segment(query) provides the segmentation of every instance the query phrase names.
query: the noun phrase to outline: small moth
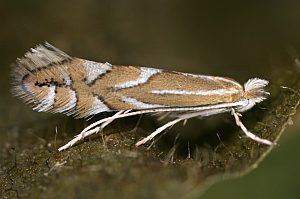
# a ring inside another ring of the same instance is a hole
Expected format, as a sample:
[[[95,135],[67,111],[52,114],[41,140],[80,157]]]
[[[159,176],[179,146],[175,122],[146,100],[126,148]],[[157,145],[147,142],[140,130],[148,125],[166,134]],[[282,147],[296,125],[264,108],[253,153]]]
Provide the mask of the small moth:
[[[68,143],[60,148],[59,151],[66,149],[88,136],[97,133],[114,120],[135,115],[160,113],[163,117],[167,116],[173,119],[157,129],[147,137],[137,142],[136,146],[144,144],[166,129],[181,121],[185,121],[191,118],[200,118],[226,112],[231,112],[235,119],[236,123],[248,137],[258,142],[268,145],[273,145],[271,141],[259,137],[248,131],[239,118],[242,112],[251,109],[255,104],[264,100],[270,94],[264,90],[269,81],[257,78],[249,79],[243,86],[234,80],[229,78],[185,73],[138,66],[119,66],[108,63],[100,63],[70,56],[48,43],[44,43],[32,48],[21,58],[17,59],[12,72],[13,80],[13,93],[32,106],[34,110],[41,112],[62,113],[79,118],[87,118],[102,112],[114,112],[113,116],[102,119],[90,125]]]

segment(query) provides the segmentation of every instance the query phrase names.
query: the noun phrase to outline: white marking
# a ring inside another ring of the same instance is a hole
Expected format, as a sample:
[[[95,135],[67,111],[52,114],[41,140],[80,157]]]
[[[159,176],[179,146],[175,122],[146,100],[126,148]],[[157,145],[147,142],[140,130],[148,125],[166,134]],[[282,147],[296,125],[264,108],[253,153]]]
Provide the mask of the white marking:
[[[102,112],[111,111],[99,98],[95,96],[94,99],[92,106],[89,110],[86,115],[87,116],[95,115]]]
[[[241,88],[243,88],[242,85],[237,82],[236,81],[221,77],[214,77],[214,79],[219,80],[233,84]]]
[[[139,101],[133,98],[123,96],[122,98],[122,102],[123,101],[132,105],[136,108],[141,109],[149,109],[154,108],[165,107],[164,105],[154,104],[150,104]]]
[[[206,75],[200,75],[196,74],[184,73],[179,72],[179,74],[182,74],[186,76],[190,76],[195,78],[199,78],[212,80],[214,81],[218,80],[230,83],[235,85],[241,88],[243,87],[237,82],[233,80],[228,79],[223,77],[212,76]]]
[[[72,81],[69,75],[67,75],[63,77],[65,81],[65,83],[68,87],[69,86],[72,84]]]
[[[112,69],[112,65],[108,63],[101,63],[85,60],[84,59],[83,65],[85,69],[86,73],[86,83],[89,84],[93,82],[95,80],[101,75],[106,73],[106,72],[111,70]]]
[[[56,108],[53,112],[61,113],[64,112],[72,110],[74,108],[75,108],[77,100],[76,93],[74,90],[70,90],[69,93],[69,98],[70,98],[69,102],[62,107]]]
[[[61,72],[61,78],[64,79],[64,84],[68,86],[70,86],[72,83],[72,81],[68,73],[66,68],[59,67],[59,68]]]
[[[141,72],[139,77],[138,78],[138,79],[122,83],[114,86],[119,89],[127,88],[139,85],[147,82],[150,77],[158,73],[161,73],[162,71],[161,69],[157,69],[144,67],[141,67],[140,70]]]
[[[199,91],[195,91],[177,90],[154,90],[150,92],[153,94],[166,94],[183,95],[218,95],[231,94],[235,94],[241,92],[238,90],[234,90],[222,89],[219,89],[215,90]]]
[[[22,83],[21,86],[22,91],[26,93],[26,92],[30,92],[29,93],[33,94],[32,90],[30,89],[31,85],[27,83]]]
[[[48,96],[44,99],[38,102],[39,104],[35,107],[32,109],[37,111],[40,112],[49,111],[53,106],[55,98],[55,90],[56,86],[50,86],[48,90],[49,90]]]

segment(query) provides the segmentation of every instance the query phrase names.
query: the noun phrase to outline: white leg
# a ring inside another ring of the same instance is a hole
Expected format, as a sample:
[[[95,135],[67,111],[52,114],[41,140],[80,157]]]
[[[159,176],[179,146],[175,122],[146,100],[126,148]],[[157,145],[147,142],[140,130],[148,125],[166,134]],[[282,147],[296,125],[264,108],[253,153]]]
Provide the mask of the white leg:
[[[83,133],[81,133],[77,135],[70,141],[66,144],[58,149],[58,151],[62,151],[72,146],[78,142],[78,141],[82,140],[86,137],[90,135],[98,133],[100,131],[100,127],[97,127],[93,129]]]
[[[194,117],[198,117],[200,118],[207,117],[213,115],[222,113],[231,111],[230,110],[223,108],[220,109],[217,109],[207,110],[195,112],[191,112],[179,114],[178,113],[177,117],[182,119],[186,119],[186,120]]]
[[[183,122],[183,126],[185,126],[187,122],[188,119],[185,119]]]
[[[167,128],[173,125],[182,120],[186,120],[198,116],[203,117],[223,112],[227,112],[229,110],[223,107],[221,108],[217,107],[210,107],[214,109],[201,110],[200,107],[198,112],[193,109],[186,108],[166,109],[158,109],[146,110],[136,111],[130,112],[131,110],[117,112],[115,115],[100,120],[92,124],[87,127],[79,134],[73,139],[63,146],[58,149],[60,151],[64,150],[70,147],[79,141],[90,135],[97,133],[115,119],[127,117],[135,115],[140,115],[146,113],[169,112],[192,111],[194,112],[183,114],[178,114],[178,119],[172,121],[159,128],[154,132],[147,137],[140,141],[136,145],[138,146],[154,138],[158,134]],[[267,140],[262,139],[249,132],[239,119],[239,115],[233,109],[232,113],[236,120],[237,125],[240,126],[243,131],[246,135],[252,139],[257,141],[268,145],[272,145],[273,143]],[[101,127],[96,127],[99,126]]]
[[[237,126],[239,126],[245,134],[245,135],[251,139],[263,144],[269,145],[270,146],[274,144],[274,143],[268,140],[264,139],[261,138],[255,135],[249,131],[247,129],[243,124],[239,118],[240,113],[236,113],[234,109],[232,109],[232,115],[234,116]]]
[[[125,111],[120,111],[118,112],[111,117],[110,118],[110,119],[101,124],[101,127],[99,128],[103,129],[108,125],[114,121],[118,115],[123,114],[121,113],[126,113],[126,111],[124,112]]]
[[[136,143],[136,146],[139,146],[147,142],[152,139],[157,135],[169,127],[172,126],[182,120],[183,119],[177,119],[172,121],[171,121],[162,126],[155,130],[155,131],[145,138],[144,138]]]
[[[93,123],[88,126],[83,130],[82,131],[81,133],[84,133],[99,125],[104,128],[106,126],[110,123],[112,122],[109,122],[115,120],[113,119],[121,118],[117,116],[119,116],[126,115],[130,110],[125,111],[123,110],[122,110],[118,112],[117,113],[110,117],[105,118]]]
[[[106,126],[115,120],[117,116],[125,112],[123,111],[119,111],[114,115],[110,117],[106,118],[102,119],[104,120],[102,123],[100,127],[88,128],[91,130],[83,131],[77,135],[71,140],[66,144],[58,149],[58,151],[61,151],[66,149],[72,146],[79,141],[84,139],[86,137],[90,136],[90,135],[98,133],[100,131]],[[94,124],[94,123],[88,126],[88,127]]]
[[[127,117],[135,115],[139,115],[149,113],[169,112],[196,112],[198,113],[207,111],[210,113],[214,112],[214,110],[219,110],[224,109],[228,110],[228,108],[245,105],[246,101],[238,101],[240,102],[228,103],[220,104],[208,106],[200,107],[187,107],[167,108],[162,108],[143,110],[134,111],[128,110],[123,112],[123,113],[116,116],[111,116],[115,118],[114,119]],[[98,121],[92,124],[85,128],[82,132],[85,132],[96,126],[100,125],[110,119],[112,117],[108,117]],[[204,116],[207,116],[207,114],[204,114]],[[208,114],[210,115],[212,115],[213,114]]]
[[[172,113],[170,112],[165,112],[155,115],[157,117],[157,121],[161,121],[167,117]]]
[[[195,112],[179,114],[177,116],[178,118],[169,122],[155,130],[155,131],[145,138],[136,143],[136,146],[139,146],[147,142],[152,139],[157,135],[169,127],[183,120],[184,120],[184,125],[188,119],[195,117],[202,116],[202,117],[211,115],[219,113],[228,111],[228,109],[216,109],[214,110],[207,110]]]

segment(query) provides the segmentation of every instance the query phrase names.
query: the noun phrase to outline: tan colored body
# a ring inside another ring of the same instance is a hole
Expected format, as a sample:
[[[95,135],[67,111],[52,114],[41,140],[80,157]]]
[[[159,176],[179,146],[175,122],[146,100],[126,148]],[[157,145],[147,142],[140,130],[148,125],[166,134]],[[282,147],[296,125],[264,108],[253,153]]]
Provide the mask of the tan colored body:
[[[139,79],[141,74],[141,68],[133,66],[112,66],[110,71],[98,77],[91,83],[87,85],[86,81],[88,74],[83,66],[86,60],[75,58],[69,62],[59,64],[55,64],[41,70],[35,70],[28,76],[23,79],[24,83],[29,85],[29,90],[32,90],[37,99],[41,100],[47,96],[50,83],[46,86],[46,79],[49,83],[53,79],[52,84],[56,86],[55,91],[55,101],[52,110],[66,105],[71,99],[70,90],[75,91],[77,99],[75,111],[79,116],[85,116],[88,111],[93,108],[94,96],[99,97],[106,106],[111,110],[145,109],[144,108],[123,101],[121,98],[125,96],[147,104],[169,107],[199,106],[238,101],[243,97],[243,88],[238,83],[231,79],[209,76],[198,76],[184,73],[165,71],[157,73],[148,78],[146,82],[126,88],[117,88],[116,85],[123,84],[127,82]],[[161,91],[165,90],[178,91],[204,91],[208,92],[212,90],[221,90],[221,89],[230,91],[229,93],[219,94],[198,94],[194,93],[182,94],[159,94],[151,93],[152,90]],[[61,71],[68,75],[72,82],[70,85],[66,85]]]
[[[25,54],[23,58],[18,60],[15,70],[15,85],[14,90],[17,95],[21,95],[25,100],[33,105],[35,110],[41,111],[58,112],[75,115],[77,117],[87,117],[101,112],[125,110],[140,110],[160,108],[195,107],[237,102],[243,100],[247,97],[251,96],[251,98],[264,94],[264,90],[258,89],[245,92],[245,90],[239,83],[234,80],[227,78],[211,76],[190,74],[178,72],[167,71],[152,68],[132,66],[117,66],[106,63],[100,63],[77,58],[73,58],[52,46],[47,44],[38,46]]]

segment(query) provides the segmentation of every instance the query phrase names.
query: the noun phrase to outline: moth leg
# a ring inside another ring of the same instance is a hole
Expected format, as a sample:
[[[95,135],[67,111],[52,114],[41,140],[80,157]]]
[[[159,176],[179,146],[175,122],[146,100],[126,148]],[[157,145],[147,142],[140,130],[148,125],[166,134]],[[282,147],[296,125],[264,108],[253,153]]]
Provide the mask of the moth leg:
[[[148,113],[159,112],[165,112],[165,110],[144,110],[131,112],[131,110],[125,110],[127,111],[121,110],[114,115],[110,117],[105,118],[91,124],[87,127],[79,134],[76,136],[70,141],[65,145],[59,148],[58,150],[61,151],[66,149],[70,147],[79,141],[90,135],[94,134],[98,132],[103,128],[111,122],[108,122],[108,121],[131,116],[135,115],[139,115]],[[100,125],[102,126],[98,127],[96,127]]]
[[[171,112],[162,112],[158,113],[152,115],[157,117],[157,121],[161,121],[169,116],[170,116]]]
[[[184,124],[184,126],[188,119],[195,117],[202,117],[220,113],[228,111],[228,109],[227,109],[221,108],[223,109],[207,110],[195,112],[186,113],[178,114],[176,115],[177,119],[171,121],[162,126],[155,130],[155,131],[145,138],[136,143],[136,146],[139,146],[147,142],[152,139],[157,135],[169,127],[183,120]]]
[[[247,129],[243,124],[239,118],[240,114],[234,111],[236,110],[232,109],[232,115],[234,116],[237,126],[239,126],[242,130],[246,136],[253,140],[258,142],[264,144],[271,146],[275,144],[274,143],[268,140],[264,139],[263,139],[259,137],[247,130]]]
[[[100,127],[96,127],[96,128],[90,130],[84,133],[81,133],[77,135],[71,140],[66,144],[58,149],[58,151],[62,151],[69,148],[81,140],[82,140],[86,137],[90,135],[98,133],[100,131]]]
[[[177,123],[181,121],[182,120],[184,119],[179,118],[174,120],[173,120],[169,122],[155,130],[155,131],[145,138],[144,138],[136,143],[136,144],[134,145],[139,146],[147,142],[152,139],[160,133],[169,127],[172,126]]]
[[[206,117],[213,115],[222,113],[230,111],[231,110],[229,110],[225,108],[219,108],[221,109],[206,110],[193,112],[189,112],[178,114],[177,115],[178,118],[185,119],[185,120],[195,117],[201,118]]]
[[[118,112],[112,116],[107,118],[105,118],[94,123],[93,123],[86,128],[79,134],[77,135],[71,140],[66,144],[58,149],[58,151],[62,151],[72,146],[81,140],[85,139],[84,138],[97,133],[103,129],[105,127],[116,119],[117,119],[117,115],[118,116],[123,113],[124,113],[124,111],[120,111]],[[96,124],[101,126],[99,127],[95,127],[95,123],[98,123]],[[104,121],[100,123],[99,122],[99,121]],[[88,129],[90,130],[85,130]]]
[[[137,131],[138,128],[141,122],[143,114],[142,116],[142,113],[139,117],[139,118],[136,124],[132,130],[129,132],[133,132]]]
[[[183,122],[183,126],[185,126],[187,122],[188,119],[185,119]]]
[[[109,119],[101,124],[100,128],[103,129],[108,125],[111,123],[116,119],[118,119],[115,117],[121,114],[125,112],[124,111],[120,111],[118,112],[112,116],[110,117],[109,118]]]

